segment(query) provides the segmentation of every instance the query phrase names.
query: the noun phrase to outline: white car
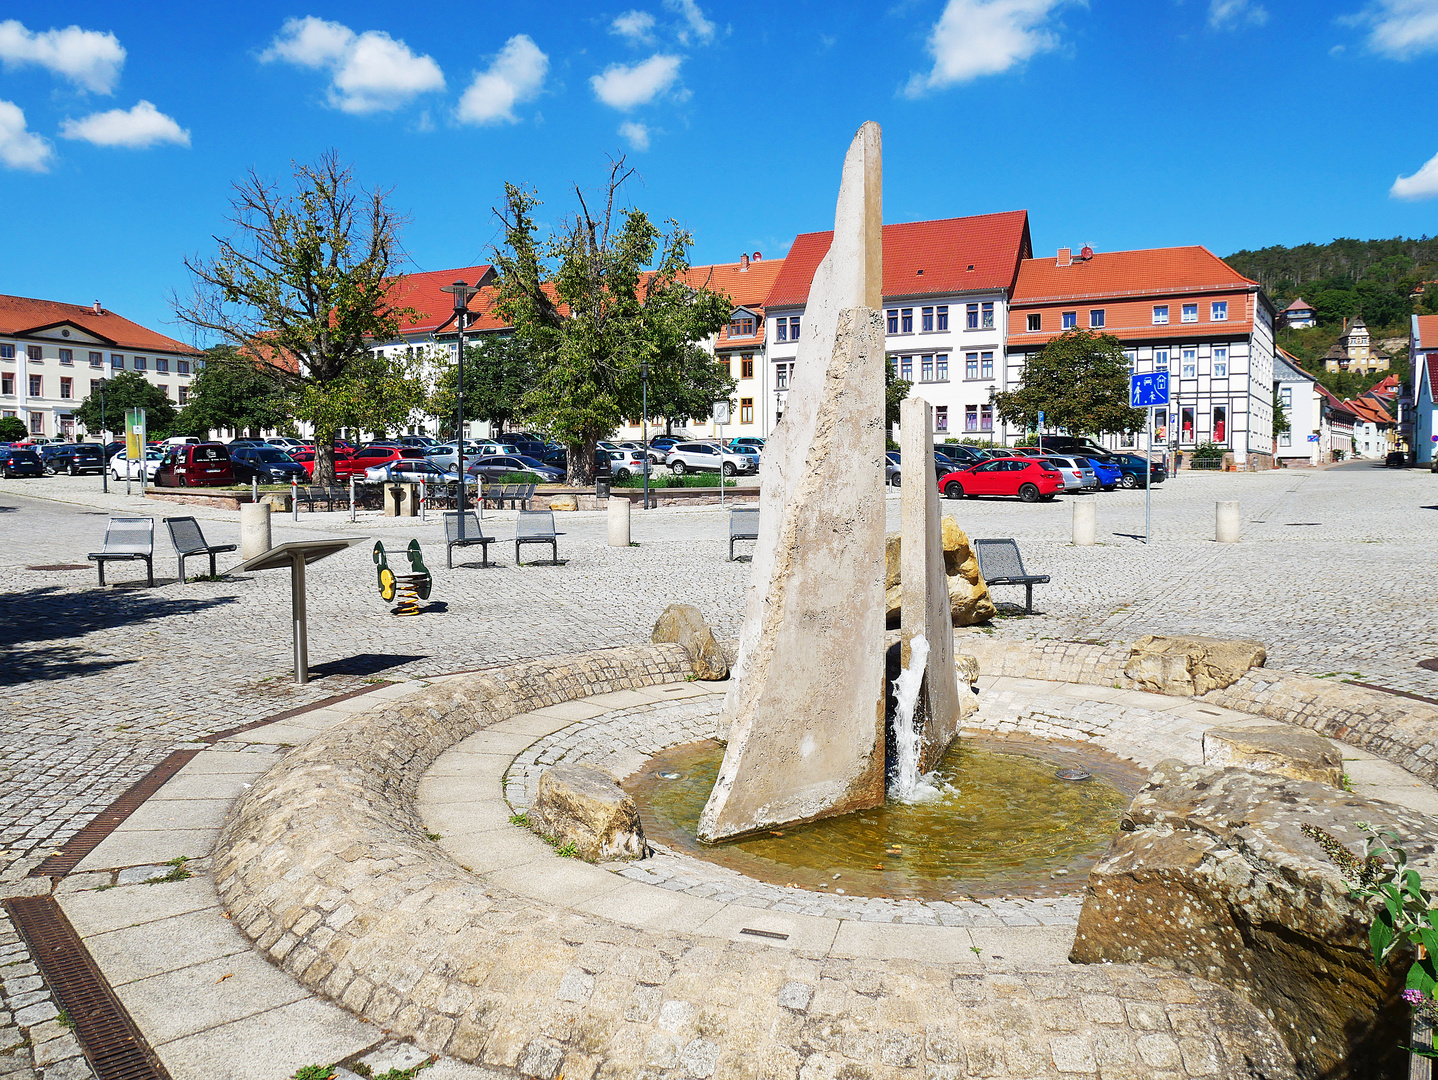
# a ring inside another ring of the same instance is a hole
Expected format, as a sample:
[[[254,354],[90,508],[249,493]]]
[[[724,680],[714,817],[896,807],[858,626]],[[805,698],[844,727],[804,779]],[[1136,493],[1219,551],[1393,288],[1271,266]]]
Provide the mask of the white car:
[[[123,451],[110,458],[109,469],[114,479],[118,480],[130,478],[139,479],[141,475],[141,462],[128,460]],[[162,449],[146,447],[143,465],[144,475],[147,480],[153,480],[165,453]]]
[[[614,480],[624,480],[637,475],[642,476],[644,472],[644,457],[641,451],[627,449],[608,450],[611,461],[611,474]],[[651,474],[653,467],[651,463]]]
[[[365,480],[374,481],[401,482],[452,483],[457,480],[457,473],[447,472],[430,461],[406,459],[388,462],[366,469],[364,476]]]
[[[673,445],[667,457],[667,463],[673,475],[682,475],[686,472],[707,471],[722,472],[726,476],[758,472],[759,458],[757,454],[736,451],[711,443],[689,442]]]
[[[298,439],[287,437],[272,437],[265,440],[267,444],[279,447],[287,452],[292,452],[300,449],[307,444]]]

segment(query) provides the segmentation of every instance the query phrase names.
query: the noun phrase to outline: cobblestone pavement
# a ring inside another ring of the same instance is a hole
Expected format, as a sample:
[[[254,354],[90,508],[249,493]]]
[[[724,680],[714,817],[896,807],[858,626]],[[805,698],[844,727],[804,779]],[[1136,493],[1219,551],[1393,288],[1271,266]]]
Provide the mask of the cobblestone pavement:
[[[78,1042],[31,959],[28,949],[5,913],[0,910],[0,1076],[8,1080],[94,1080],[94,1074],[83,1056]]]

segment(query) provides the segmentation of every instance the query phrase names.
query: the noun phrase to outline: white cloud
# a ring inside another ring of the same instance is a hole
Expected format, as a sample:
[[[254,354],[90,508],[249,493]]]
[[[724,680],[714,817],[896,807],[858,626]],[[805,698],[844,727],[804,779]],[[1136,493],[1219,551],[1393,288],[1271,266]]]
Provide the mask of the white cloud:
[[[311,68],[329,70],[332,80],[329,95],[329,104],[346,112],[361,113],[393,110],[402,107],[421,94],[444,89],[445,81],[440,67],[429,55],[415,55],[403,41],[397,41],[382,31],[366,31],[358,35],[342,24],[311,16],[288,20],[270,47],[260,58],[264,61],[281,60]]]
[[[1425,199],[1438,196],[1438,154],[1434,155],[1415,173],[1409,177],[1398,176],[1390,189],[1390,197],[1411,200]]]
[[[1212,30],[1226,30],[1245,25],[1252,26],[1263,26],[1268,20],[1269,14],[1262,5],[1253,3],[1249,0],[1210,0],[1208,23]]]
[[[127,54],[114,34],[82,29],[75,25],[62,29],[31,33],[18,20],[0,21],[0,58],[7,67],[34,63],[62,76],[84,89],[103,94],[112,94]]]
[[[87,141],[98,146],[142,149],[165,143],[190,146],[190,132],[181,128],[174,119],[160,112],[151,102],[143,100],[129,110],[116,109],[90,115],[78,120],[66,119],[62,125],[61,133],[64,138]]]
[[[652,32],[655,22],[654,15],[638,10],[631,10],[616,17],[610,27],[610,33],[626,38],[631,44],[638,45],[650,44],[654,39]]]
[[[42,172],[47,171],[52,149],[47,140],[37,134],[28,131],[23,111],[20,107],[8,101],[0,100],[0,163],[9,168]]]
[[[931,32],[927,47],[935,62],[931,72],[912,76],[906,88],[907,96],[916,97],[927,91],[969,81],[982,76],[1000,73],[1040,52],[1058,47],[1058,37],[1043,26],[1056,10],[1068,0],[950,0]]]
[[[518,103],[530,100],[540,93],[548,68],[548,58],[527,35],[521,34],[511,38],[495,58],[488,70],[477,75],[460,100],[457,112],[459,120],[469,123],[482,124],[501,122],[518,122],[512,108]]]
[[[681,43],[688,44],[691,33],[701,44],[710,42],[715,35],[716,28],[714,23],[707,19],[695,0],[665,0],[665,7],[683,16],[687,25],[686,29],[681,30],[678,36]]]
[[[1355,25],[1367,25],[1371,28],[1367,44],[1374,51],[1400,59],[1407,59],[1438,48],[1438,0],[1376,0],[1361,12],[1342,21]]]
[[[620,135],[628,141],[633,149],[643,152],[650,148],[650,132],[645,124],[628,121],[620,125],[618,131]]]
[[[612,64],[601,74],[592,77],[590,81],[596,95],[602,102],[616,109],[627,110],[649,102],[672,86],[676,81],[682,58],[674,55],[657,54],[636,65]]]

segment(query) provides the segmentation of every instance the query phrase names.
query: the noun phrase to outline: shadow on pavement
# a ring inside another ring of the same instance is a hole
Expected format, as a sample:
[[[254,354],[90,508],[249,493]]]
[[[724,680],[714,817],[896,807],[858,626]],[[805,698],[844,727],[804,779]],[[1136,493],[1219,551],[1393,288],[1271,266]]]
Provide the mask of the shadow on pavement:
[[[371,676],[383,671],[429,658],[425,655],[386,654],[365,653],[342,659],[309,666],[308,670],[312,678],[336,675],[345,675],[361,677]]]
[[[170,616],[192,614],[236,602],[236,597],[218,597],[206,599],[166,598],[152,590],[96,588],[76,592],[52,585],[7,593],[0,597],[0,651],[25,643],[75,638],[97,631],[146,622]]]

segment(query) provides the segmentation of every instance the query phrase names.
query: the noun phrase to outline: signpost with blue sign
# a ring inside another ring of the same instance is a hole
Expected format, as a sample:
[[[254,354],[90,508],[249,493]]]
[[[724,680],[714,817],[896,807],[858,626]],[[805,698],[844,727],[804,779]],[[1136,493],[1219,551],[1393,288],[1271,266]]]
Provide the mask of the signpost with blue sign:
[[[1151,529],[1151,461],[1153,434],[1153,410],[1157,407],[1167,408],[1170,402],[1169,372],[1165,371],[1154,372],[1132,374],[1130,380],[1130,402],[1132,407],[1145,409],[1146,414],[1147,436],[1145,462],[1146,521],[1145,530],[1145,544],[1150,543]]]

